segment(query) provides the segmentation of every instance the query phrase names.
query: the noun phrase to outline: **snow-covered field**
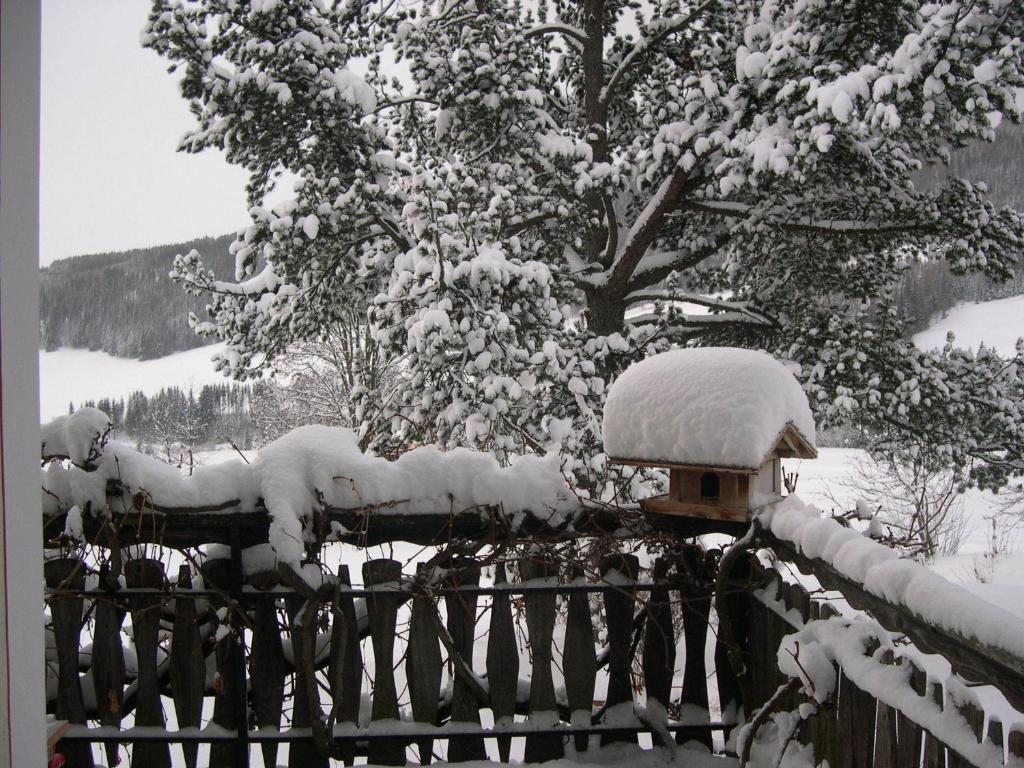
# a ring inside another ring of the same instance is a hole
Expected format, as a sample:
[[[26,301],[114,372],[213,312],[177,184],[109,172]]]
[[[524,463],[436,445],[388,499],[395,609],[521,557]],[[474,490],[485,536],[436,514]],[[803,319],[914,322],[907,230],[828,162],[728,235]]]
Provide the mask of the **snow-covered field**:
[[[1024,336],[1024,294],[1012,297],[985,302],[960,304],[948,311],[945,316],[934,320],[930,327],[914,336],[914,344],[923,349],[940,348],[945,345],[948,331],[954,331],[956,347],[976,349],[983,343],[1004,356],[1013,356],[1018,338]]]
[[[68,412],[69,404],[108,397],[125,398],[135,391],[141,391],[148,395],[156,394],[161,388],[176,386],[186,389],[191,385],[196,387],[225,381],[224,377],[214,370],[211,358],[223,345],[210,345],[152,360],[139,360],[114,357],[104,352],[69,348],[63,348],[50,352],[39,350],[40,379],[40,415],[43,422]]]

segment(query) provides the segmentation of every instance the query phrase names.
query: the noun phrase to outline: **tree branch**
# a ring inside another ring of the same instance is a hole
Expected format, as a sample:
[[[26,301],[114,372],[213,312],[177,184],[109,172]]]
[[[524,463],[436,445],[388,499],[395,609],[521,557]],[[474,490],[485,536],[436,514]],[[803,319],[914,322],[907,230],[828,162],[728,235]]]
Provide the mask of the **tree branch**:
[[[606,86],[602,91],[601,98],[603,102],[607,104],[623,77],[634,67],[634,63],[637,58],[657,45],[670,35],[685,29],[715,0],[707,0],[687,16],[667,21],[651,36],[639,41],[622,60]]]

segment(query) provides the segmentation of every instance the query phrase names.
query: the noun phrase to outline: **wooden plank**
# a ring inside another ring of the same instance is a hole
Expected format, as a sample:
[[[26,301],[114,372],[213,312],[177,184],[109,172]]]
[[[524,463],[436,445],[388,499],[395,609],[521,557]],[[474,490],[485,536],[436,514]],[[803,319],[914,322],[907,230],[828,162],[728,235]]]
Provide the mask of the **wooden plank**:
[[[436,599],[420,592],[412,601],[411,615],[405,666],[410,695],[410,702],[415,722],[438,726],[438,708],[443,669],[439,638],[437,634],[437,610]],[[427,765],[432,761],[433,739],[428,737],[417,741],[421,765]],[[429,579],[431,568],[422,563],[417,566],[417,580],[422,590]]]
[[[116,592],[111,592],[108,596],[95,599],[95,616],[93,630],[93,651],[90,672],[97,701],[99,723],[104,726],[119,727],[121,722],[125,680],[125,662],[121,631],[126,613],[124,602],[116,597]],[[115,743],[104,744],[109,766],[115,765],[119,762],[118,752],[119,746]],[[101,585],[107,582],[101,578]]]
[[[968,692],[964,697],[949,697],[951,706],[963,717],[978,742],[982,741],[985,716],[983,711],[977,704],[972,695]],[[954,751],[949,750],[950,768],[973,768],[973,764],[965,758]]]
[[[689,721],[686,710],[693,709],[699,712],[701,718],[710,721],[708,683],[705,655],[712,599],[713,575],[702,548],[695,546],[686,546],[681,552],[675,563],[678,578],[683,581],[678,592],[681,598],[685,656],[682,689],[679,700],[681,717]],[[695,738],[710,750],[712,746],[711,732],[702,732]],[[674,639],[671,662],[674,668]],[[689,738],[684,734],[678,734],[677,739]],[[668,680],[673,676],[670,668]],[[671,623],[671,612],[667,619]]]
[[[639,572],[639,562],[637,556],[625,554],[610,554],[600,560],[600,571],[604,579],[612,584],[604,591],[604,600],[609,651],[607,709],[633,707],[632,660],[631,635],[635,596],[632,586]],[[636,733],[623,732],[602,733],[601,745],[620,741],[637,742]]]
[[[686,501],[678,501],[663,497],[654,497],[641,500],[641,509],[646,512],[668,515],[688,516],[733,522],[746,522],[749,518],[749,511],[745,508]]]
[[[925,734],[924,757],[924,768],[946,768],[946,747],[935,734],[929,732]],[[944,703],[943,690],[941,684],[931,682],[928,686],[928,692],[934,703],[942,710]]]
[[[130,598],[134,644],[136,650],[138,673],[137,683],[138,693],[135,710],[135,725],[163,728],[165,723],[161,699],[161,688],[157,668],[157,657],[160,627],[160,599],[152,596]],[[161,588],[166,587],[163,562],[151,559],[134,559],[124,564],[124,574],[128,588]],[[131,768],[170,768],[171,763],[168,743],[138,742],[133,745],[131,759]]]
[[[519,656],[510,598],[508,594],[496,593],[492,599],[486,663],[490,702],[495,724],[512,724],[514,717],[518,692]],[[512,737],[502,736],[497,739],[500,761],[508,763]],[[495,565],[494,585],[508,584],[506,569],[502,561]],[[570,673],[565,670],[567,692],[572,688]],[[568,647],[570,631],[567,624],[566,635],[566,644]],[[569,693],[570,710],[573,702],[573,694]],[[579,595],[586,604],[586,595]],[[595,651],[591,642],[591,655]],[[591,700],[594,695],[591,683]]]
[[[178,727],[200,727],[206,679],[206,666],[198,626],[194,599],[178,598],[174,602],[174,617],[170,650],[169,678]],[[186,766],[196,768],[198,761],[198,744],[182,743]],[[189,565],[184,564],[179,567],[177,586],[181,589],[192,589],[192,573]]]
[[[239,676],[238,654],[242,652],[234,632],[229,632],[215,642],[214,659],[216,670],[212,723],[229,730],[234,730],[238,727],[248,727],[248,723],[238,724],[236,696],[243,695],[244,688]],[[225,608],[232,610],[226,597],[230,586],[230,560],[221,557],[203,561],[200,568],[206,588],[220,590],[224,597],[217,596],[209,598],[211,610],[215,612]],[[225,742],[211,745],[209,762],[210,768],[225,768],[237,766],[236,744]],[[220,620],[214,619],[214,632]]]
[[[916,767],[921,765],[923,732],[919,726],[900,712],[897,712],[898,745],[898,765],[902,768],[906,766]],[[926,692],[926,675],[909,657],[900,657],[899,662],[907,666],[909,670],[909,681],[911,686],[919,696],[924,696]]]
[[[854,768],[872,768],[876,726],[875,717],[878,703],[875,698],[855,685],[851,685],[848,689],[852,699],[851,707],[852,721],[853,728],[847,751],[852,752]]]
[[[675,669],[676,647],[669,590],[666,584],[653,589],[647,601],[642,653],[642,665],[648,704],[648,718],[667,719],[667,711],[671,701],[672,683]],[[656,582],[664,582],[668,574],[670,563],[666,558],[659,558],[654,562],[653,577]],[[662,734],[654,733],[655,744],[663,745]]]
[[[316,622],[303,622],[308,599],[300,596],[292,596],[285,599],[286,612],[288,616],[294,665],[291,726],[297,728],[307,728],[312,726],[315,717],[319,717],[321,713],[310,709],[310,689],[316,685],[315,678],[311,680],[310,670],[303,671],[300,665],[303,657],[315,655],[310,652],[315,642]],[[329,764],[327,758],[320,753],[313,739],[290,743],[288,764],[289,768],[326,768]]]
[[[56,710],[56,718],[75,724],[84,724],[86,720],[79,670],[79,654],[84,600],[80,597],[53,595],[49,601],[57,657],[58,679]],[[85,579],[85,563],[78,559],[64,558],[46,561],[44,565],[44,575],[47,588],[83,589]],[[72,765],[81,765],[90,768],[93,764],[92,752],[88,744],[68,743],[61,746],[61,751]]]
[[[986,740],[997,748],[1001,754],[1005,754],[1004,735],[1002,722],[997,716],[990,715],[986,731]]]
[[[473,594],[461,594],[450,592],[445,596],[448,630],[456,657],[449,660],[451,665],[462,664],[471,671],[473,667],[473,651],[478,597]],[[450,721],[454,723],[467,723],[476,725],[480,724],[479,705],[475,693],[467,681],[454,672],[454,665],[451,672],[454,677]],[[487,759],[483,737],[464,737],[450,738],[448,748],[448,762],[456,762]],[[445,578],[451,586],[479,585],[480,568],[473,564],[465,565],[455,562]]]
[[[896,713],[894,709],[880,701],[876,705],[874,750],[873,754],[873,768],[896,768],[898,756],[898,745],[896,721]],[[894,664],[893,653],[887,649],[880,658],[881,663],[888,665]]]
[[[857,736],[855,729],[854,709],[855,703],[854,687],[851,681],[840,671],[838,682],[837,721],[837,740],[839,745],[835,757],[835,768],[855,768],[853,745],[857,743]]]
[[[556,612],[556,593],[526,593],[525,598],[526,621],[532,658],[531,680],[529,702],[530,722],[544,726],[556,725],[559,719],[552,674],[552,643]],[[523,761],[530,763],[559,759],[565,755],[561,737],[549,735],[527,736]],[[552,580],[558,575],[557,565],[542,557],[526,557],[519,561],[520,574],[524,583],[540,580]]]
[[[747,673],[750,680],[750,691],[752,698],[749,707],[751,713],[755,712],[769,700],[777,688],[776,677],[778,640],[777,631],[777,617],[761,600],[751,596],[749,604],[749,651],[750,655]],[[752,552],[748,559],[751,575],[755,582],[753,589],[767,589],[767,599],[774,600],[777,582],[769,582],[768,574]]]
[[[280,729],[284,706],[284,693],[287,671],[282,640],[282,628],[279,622],[277,600],[259,599],[252,603],[252,633],[249,662],[252,709],[257,728]],[[250,575],[247,580],[250,585],[262,591],[270,590],[280,583],[279,575],[273,570]],[[262,743],[261,749],[265,766],[277,766],[278,745],[274,743]]]
[[[742,688],[731,655],[741,660],[744,668],[749,668],[749,607],[750,596],[745,587],[750,580],[749,563],[746,558],[741,558],[736,564],[733,571],[722,585],[722,594],[718,595],[715,607],[726,615],[717,615],[718,625],[715,650],[715,675],[723,721],[738,723],[745,706],[742,700]],[[730,652],[723,623],[727,623],[737,646]]]
[[[1020,758],[1024,758],[1024,731],[1021,723],[1016,723],[1011,726],[1007,736],[1007,749],[1009,755]]]
[[[609,457],[608,462],[614,464],[629,466],[646,467],[664,469],[664,468],[687,471],[711,471],[723,473],[733,473],[750,475],[758,473],[760,467],[746,467],[723,465],[702,465],[682,464],[669,461],[654,461],[613,457]]]
[[[404,598],[397,590],[401,577],[401,562],[389,559],[376,559],[363,563],[363,580],[368,586],[395,585],[395,592],[380,591],[367,598],[367,610],[369,618],[371,639],[374,655],[374,668],[371,719],[375,721],[398,721],[399,713],[397,693],[394,675],[394,648],[398,610]],[[393,765],[406,765],[404,742],[396,739],[369,743],[368,762],[372,764]]]
[[[354,602],[347,589],[351,586],[349,566],[339,565],[333,604],[333,617],[331,646],[330,689],[334,704],[333,714],[336,722],[357,725],[359,721],[363,668],[359,631]],[[355,743],[346,740],[339,745],[340,756],[346,765],[353,765],[356,756]]]
[[[826,761],[833,767],[838,762],[839,738],[838,704],[842,693],[838,666],[833,664],[837,681],[836,689],[828,700],[819,706],[818,712],[813,716],[812,730],[815,759],[818,764]],[[819,620],[827,620],[840,614],[829,602],[812,603],[812,613],[817,612]]]

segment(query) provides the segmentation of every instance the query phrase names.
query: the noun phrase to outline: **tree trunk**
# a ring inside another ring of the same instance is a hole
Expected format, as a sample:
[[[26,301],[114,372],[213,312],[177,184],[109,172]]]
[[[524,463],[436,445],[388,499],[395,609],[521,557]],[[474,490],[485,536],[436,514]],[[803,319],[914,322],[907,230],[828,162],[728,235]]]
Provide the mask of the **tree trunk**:
[[[606,286],[599,288],[591,288],[585,290],[587,309],[588,326],[595,335],[604,336],[622,332],[625,326],[624,316],[625,306],[621,292],[610,287]]]

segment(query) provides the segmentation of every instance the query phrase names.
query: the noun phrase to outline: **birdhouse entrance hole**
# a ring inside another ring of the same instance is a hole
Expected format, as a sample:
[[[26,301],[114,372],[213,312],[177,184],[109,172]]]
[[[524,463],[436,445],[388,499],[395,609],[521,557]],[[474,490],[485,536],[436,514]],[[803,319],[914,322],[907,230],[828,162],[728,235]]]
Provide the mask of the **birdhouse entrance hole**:
[[[712,500],[716,500],[720,498],[720,479],[717,473],[711,472],[706,472],[701,476],[700,487],[700,495],[702,499]]]

